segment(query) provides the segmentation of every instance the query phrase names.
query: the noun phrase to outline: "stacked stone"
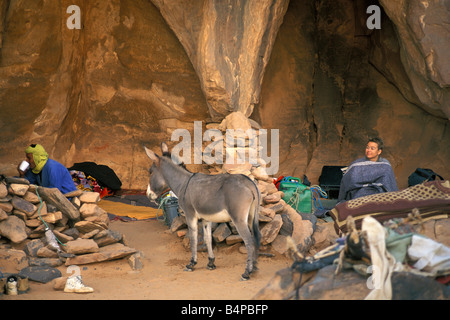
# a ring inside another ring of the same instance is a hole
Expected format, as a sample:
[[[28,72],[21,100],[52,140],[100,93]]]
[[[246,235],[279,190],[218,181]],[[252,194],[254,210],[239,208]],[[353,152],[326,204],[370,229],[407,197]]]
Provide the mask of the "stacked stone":
[[[70,194],[62,195],[58,189],[38,187],[30,184],[26,179],[14,178],[8,178],[0,182],[0,260],[3,265],[12,265],[17,271],[27,266],[45,266],[56,267],[62,265],[79,265],[121,258],[137,253],[135,249],[127,247],[122,234],[109,229],[109,220],[107,212],[100,208],[97,203],[101,200],[99,194],[95,192],[76,191]],[[52,243],[45,231],[49,228],[57,239]],[[48,195],[54,195],[59,200],[55,202]]]
[[[225,163],[225,157],[223,164],[211,164],[207,168],[210,174],[228,173],[233,174],[245,174],[255,181],[261,193],[261,200],[259,214],[259,225],[262,237],[260,242],[264,249],[272,248],[277,252],[282,254],[286,253],[288,248],[286,242],[287,238],[291,237],[301,252],[313,251],[312,253],[326,247],[335,240],[335,233],[331,224],[327,225],[309,215],[301,215],[283,200],[284,193],[276,188],[271,177],[266,172],[266,165],[263,159],[257,158],[253,164],[248,161],[241,163]],[[239,132],[238,128],[243,132],[253,128],[257,134],[260,127],[256,122],[252,121],[240,112],[234,112],[229,115],[220,123],[207,124],[207,129],[216,129],[221,131],[224,140],[229,129]],[[216,244],[224,244],[232,246],[238,244],[242,246],[243,241],[233,224],[229,223],[213,224],[213,239]],[[243,160],[249,160],[249,152],[259,151],[260,146],[257,140],[258,136],[251,142],[248,136],[243,136],[238,134],[234,140],[244,139],[238,146],[226,145],[226,141],[222,142],[224,146],[223,154],[231,153],[235,160],[241,155],[247,155]],[[170,229],[185,239],[185,246],[189,247],[189,237],[185,237],[188,231],[183,216],[174,219]],[[203,235],[199,234],[199,245],[204,246],[201,240]],[[202,228],[198,228],[199,232],[202,233]]]

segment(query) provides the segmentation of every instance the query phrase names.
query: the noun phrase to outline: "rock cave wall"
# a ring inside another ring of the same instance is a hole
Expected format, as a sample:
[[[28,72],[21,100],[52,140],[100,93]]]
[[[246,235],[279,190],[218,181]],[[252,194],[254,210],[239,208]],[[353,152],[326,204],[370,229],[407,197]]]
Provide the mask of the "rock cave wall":
[[[385,142],[384,156],[391,161],[400,187],[406,187],[408,175],[417,167],[429,167],[448,179],[450,175],[449,84],[449,51],[448,31],[449,9],[443,1],[308,0],[266,0],[254,1],[232,0],[213,2],[206,0],[186,1],[138,0],[66,1],[0,0],[0,173],[14,174],[26,144],[39,142],[45,146],[51,157],[70,167],[74,162],[91,161],[110,166],[122,180],[124,188],[145,189],[149,162],[142,149],[142,144],[155,148],[177,128],[193,129],[193,121],[218,122],[231,111],[241,111],[268,129],[280,129],[280,175],[306,176],[316,184],[323,165],[345,165],[363,154],[367,136],[380,135]],[[73,3],[81,8],[82,29],[76,30],[66,28],[67,8]],[[370,30],[366,27],[367,7],[376,3],[381,9],[381,29]]]

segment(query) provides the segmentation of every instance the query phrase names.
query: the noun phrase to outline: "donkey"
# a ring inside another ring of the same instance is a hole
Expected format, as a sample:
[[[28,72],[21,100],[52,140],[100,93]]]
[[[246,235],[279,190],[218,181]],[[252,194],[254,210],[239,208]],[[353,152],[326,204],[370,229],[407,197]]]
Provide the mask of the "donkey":
[[[186,266],[185,271],[193,271],[197,261],[197,250],[198,220],[202,218],[202,225],[204,232],[204,237],[207,245],[209,262],[206,267],[210,270],[216,269],[212,246],[211,225],[213,221],[218,223],[232,221],[244,241],[248,254],[245,272],[241,275],[241,280],[248,280],[252,272],[257,270],[256,265],[261,236],[258,224],[260,197],[259,189],[253,181],[247,176],[238,174],[230,174],[208,175],[201,173],[191,173],[182,166],[175,164],[172,160],[167,146],[163,141],[161,148],[163,156],[159,156],[151,150],[144,146],[146,154],[154,162],[149,170],[150,178],[147,190],[147,197],[151,200],[157,199],[161,194],[169,189],[178,197],[178,201],[185,215],[189,231],[191,250],[191,262]]]

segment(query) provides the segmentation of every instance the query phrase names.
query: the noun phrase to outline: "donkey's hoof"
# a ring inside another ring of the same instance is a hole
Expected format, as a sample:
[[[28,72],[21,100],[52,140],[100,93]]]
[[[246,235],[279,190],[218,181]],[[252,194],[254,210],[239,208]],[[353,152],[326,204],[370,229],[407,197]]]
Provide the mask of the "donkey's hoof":
[[[240,281],[248,281],[250,278],[249,274],[246,272],[245,273],[241,275],[241,277]]]
[[[209,258],[209,263],[208,261],[207,268],[208,270],[212,270],[216,269],[215,263],[213,262],[215,262],[215,258]]]
[[[184,271],[191,272],[193,271],[196,264],[197,263],[192,263],[190,264],[185,266],[185,267]]]

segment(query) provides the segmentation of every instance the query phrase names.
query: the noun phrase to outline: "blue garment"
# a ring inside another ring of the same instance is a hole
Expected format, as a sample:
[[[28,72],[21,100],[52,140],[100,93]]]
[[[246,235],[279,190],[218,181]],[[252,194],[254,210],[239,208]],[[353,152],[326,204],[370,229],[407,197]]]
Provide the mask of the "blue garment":
[[[52,159],[48,159],[45,165],[40,173],[38,174],[33,173],[32,170],[28,170],[25,174],[25,178],[32,184],[49,188],[58,188],[62,194],[77,190],[74,182],[67,168],[60,163]]]
[[[339,202],[349,200],[363,196],[378,193],[396,191],[398,190],[396,179],[392,168],[390,162],[386,159],[379,157],[378,161],[374,162],[364,158],[356,160],[349,166],[341,181],[340,190],[338,200]]]

